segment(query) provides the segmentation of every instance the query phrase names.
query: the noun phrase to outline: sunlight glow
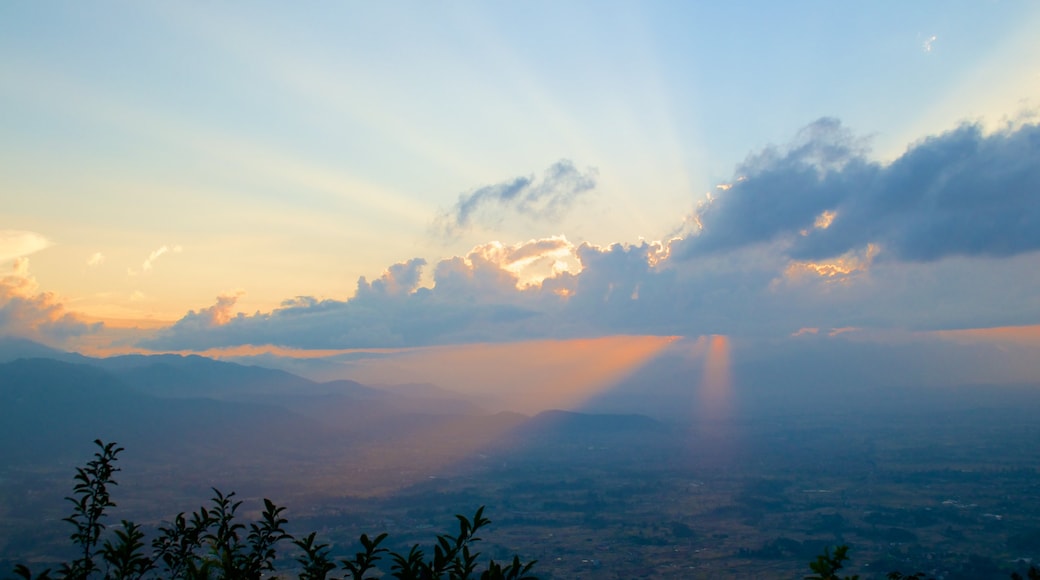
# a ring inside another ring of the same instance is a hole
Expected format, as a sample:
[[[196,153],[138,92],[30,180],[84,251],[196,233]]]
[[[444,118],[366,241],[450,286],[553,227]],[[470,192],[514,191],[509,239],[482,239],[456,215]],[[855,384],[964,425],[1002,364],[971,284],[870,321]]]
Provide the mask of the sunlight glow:
[[[817,217],[814,223],[814,227],[817,229],[828,229],[837,215],[836,211],[825,210]]]
[[[462,345],[416,349],[390,356],[367,359],[353,366],[349,376],[366,384],[434,384],[449,391],[469,395],[486,402],[481,406],[490,412],[503,410],[531,415],[550,409],[579,410],[582,403],[618,383],[667,349],[679,337],[635,336],[614,336],[594,339],[532,341],[520,343]],[[364,494],[385,493],[449,471],[456,462],[471,459],[511,431],[504,421],[493,416],[485,419],[493,424],[497,432],[491,439],[469,435],[470,422],[462,419],[416,430],[403,436],[391,435],[388,441],[374,444],[357,463],[365,473],[349,475],[353,484],[359,476],[365,481],[381,482],[382,488],[365,485]]]
[[[533,414],[548,409],[572,409],[630,374],[662,352],[677,337],[639,336],[612,336],[603,338],[568,340],[543,340],[504,344],[479,344],[415,349],[396,356],[359,361],[351,367],[350,378],[367,384],[434,383],[450,390],[486,398],[492,408]]]
[[[538,239],[534,239],[510,245],[495,241],[475,247],[466,261],[471,264],[473,255],[479,257],[516,276],[518,289],[537,286],[548,278],[553,278],[562,273],[567,272],[574,274],[580,273],[582,267],[576,253],[576,247],[562,235]]]
[[[1032,347],[1040,347],[1040,325],[1025,325],[1021,326],[1012,326],[931,331],[927,332],[940,338],[966,344],[983,343],[1010,344]]]
[[[847,283],[854,274],[867,271],[879,251],[879,247],[875,244],[869,244],[863,251],[851,251],[829,261],[813,262],[802,262],[792,261],[786,269],[784,274],[787,279],[798,279],[807,276],[812,276],[840,283]]]
[[[731,410],[732,396],[732,384],[730,346],[730,339],[724,335],[713,335],[705,339],[707,345],[703,370],[698,395],[698,414],[701,421],[711,421],[727,416]]]

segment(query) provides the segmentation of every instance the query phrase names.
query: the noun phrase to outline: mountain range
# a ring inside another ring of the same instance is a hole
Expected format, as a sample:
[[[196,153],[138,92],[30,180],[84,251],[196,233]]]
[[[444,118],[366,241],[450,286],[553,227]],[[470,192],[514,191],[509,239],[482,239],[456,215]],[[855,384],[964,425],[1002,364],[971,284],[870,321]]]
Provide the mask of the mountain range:
[[[97,358],[59,351],[26,340],[5,338],[0,340],[0,460],[8,466],[39,464],[57,465],[82,459],[92,440],[118,441],[155,464],[191,466],[252,464],[257,468],[283,465],[288,461],[357,466],[372,465],[375,470],[393,471],[401,465],[450,465],[479,450],[601,438],[659,431],[661,424],[647,416],[599,414],[554,411],[531,417],[508,412],[489,413],[471,399],[430,383],[372,387],[348,380],[317,382],[280,370],[239,364],[193,355],[131,355]]]

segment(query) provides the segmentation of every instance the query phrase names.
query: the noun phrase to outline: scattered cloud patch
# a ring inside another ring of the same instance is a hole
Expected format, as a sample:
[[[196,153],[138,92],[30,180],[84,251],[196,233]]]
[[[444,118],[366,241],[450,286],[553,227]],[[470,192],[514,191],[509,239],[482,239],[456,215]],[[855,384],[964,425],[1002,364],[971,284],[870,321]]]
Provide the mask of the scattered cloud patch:
[[[179,253],[182,251],[182,247],[178,245],[171,247],[164,245],[159,248],[151,252],[146,260],[143,262],[141,267],[142,271],[147,272],[153,269],[154,265],[158,258],[168,253]]]
[[[539,179],[534,176],[523,176],[495,184],[481,187],[461,195],[455,205],[436,219],[434,228],[445,237],[453,237],[475,225],[493,226],[506,215],[515,214],[540,220],[557,220],[569,208],[580,195],[595,188],[597,181],[597,170],[590,168],[581,173],[570,160],[563,159],[551,165]]]
[[[45,236],[34,232],[15,230],[0,230],[0,263],[5,263],[12,260],[30,255],[53,245]]]
[[[935,35],[931,35],[923,41],[922,46],[922,50],[926,53],[930,53],[933,51],[935,43],[939,38]]]
[[[87,259],[86,264],[89,267],[95,267],[99,266],[105,262],[105,256],[100,252],[95,252]]]

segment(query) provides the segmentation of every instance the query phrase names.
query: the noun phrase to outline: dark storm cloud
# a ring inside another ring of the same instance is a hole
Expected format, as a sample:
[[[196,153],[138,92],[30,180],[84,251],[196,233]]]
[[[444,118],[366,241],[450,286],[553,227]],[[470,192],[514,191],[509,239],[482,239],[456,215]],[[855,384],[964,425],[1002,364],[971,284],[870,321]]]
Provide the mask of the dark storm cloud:
[[[1040,249],[1040,126],[1033,124],[986,134],[979,125],[964,125],[952,131],[920,141],[888,166],[867,159],[865,150],[833,119],[823,119],[809,126],[792,146],[784,150],[768,149],[738,167],[738,179],[701,212],[702,233],[678,246],[680,257],[711,253],[784,238],[792,240],[791,256],[802,259],[818,259],[839,255],[872,243],[880,245],[886,257],[912,261],[931,261],[950,256],[1008,256]],[[825,211],[835,212],[828,228],[816,227],[817,218]]]
[[[596,187],[596,170],[588,169],[583,173],[577,170],[570,160],[560,160],[547,169],[540,180],[533,176],[523,176],[499,183],[482,187],[460,196],[456,204],[448,211],[438,217],[435,225],[441,233],[450,236],[467,229],[475,224],[493,224],[505,214],[512,213],[539,219],[556,219],[573,204],[574,200],[581,194]]]

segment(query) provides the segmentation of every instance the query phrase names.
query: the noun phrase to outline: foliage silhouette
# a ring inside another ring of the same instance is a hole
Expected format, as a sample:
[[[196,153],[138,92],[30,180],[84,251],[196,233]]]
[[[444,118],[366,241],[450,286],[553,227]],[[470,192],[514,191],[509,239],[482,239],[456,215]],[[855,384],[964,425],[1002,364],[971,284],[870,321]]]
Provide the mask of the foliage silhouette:
[[[837,572],[842,569],[844,563],[848,558],[847,553],[849,548],[846,544],[835,547],[833,555],[830,552],[829,548],[825,548],[823,554],[819,555],[815,561],[809,563],[809,567],[815,574],[805,577],[805,580],[858,580],[858,575],[839,577]]]
[[[120,470],[114,465],[123,448],[95,439],[99,449],[85,467],[77,468],[73,497],[66,498],[73,504],[73,513],[64,520],[76,527],[70,538],[76,548],[76,559],[60,565],[56,574],[47,569],[35,575],[25,564],[16,564],[13,575],[24,580],[141,580],[155,578],[194,580],[259,580],[265,572],[274,572],[278,544],[288,541],[302,551],[294,560],[303,568],[297,572],[300,580],[365,580],[380,572],[377,565],[387,554],[391,562],[390,576],[399,580],[538,580],[530,573],[536,561],[524,562],[517,556],[505,565],[489,559],[483,569],[478,571],[480,553],[470,550],[480,540],[476,532],[490,523],[482,505],[471,519],[458,514],[459,530],[458,535],[444,534],[437,536],[432,557],[428,558],[418,545],[413,545],[407,554],[396,553],[379,546],[388,536],[384,532],[373,539],[363,533],[359,539],[362,549],[352,558],[340,560],[339,567],[348,574],[339,578],[331,575],[337,567],[330,557],[328,544],[318,543],[314,531],[300,539],[293,538],[284,528],[289,522],[283,515],[284,510],[265,497],[263,510],[258,521],[246,525],[238,520],[237,512],[241,504],[233,492],[226,494],[215,488],[210,507],[203,507],[187,516],[181,511],[168,526],[159,527],[148,551],[145,542],[146,535],[138,524],[125,520],[99,547],[107,509],[116,506],[109,493],[109,487],[116,485],[113,475]]]

